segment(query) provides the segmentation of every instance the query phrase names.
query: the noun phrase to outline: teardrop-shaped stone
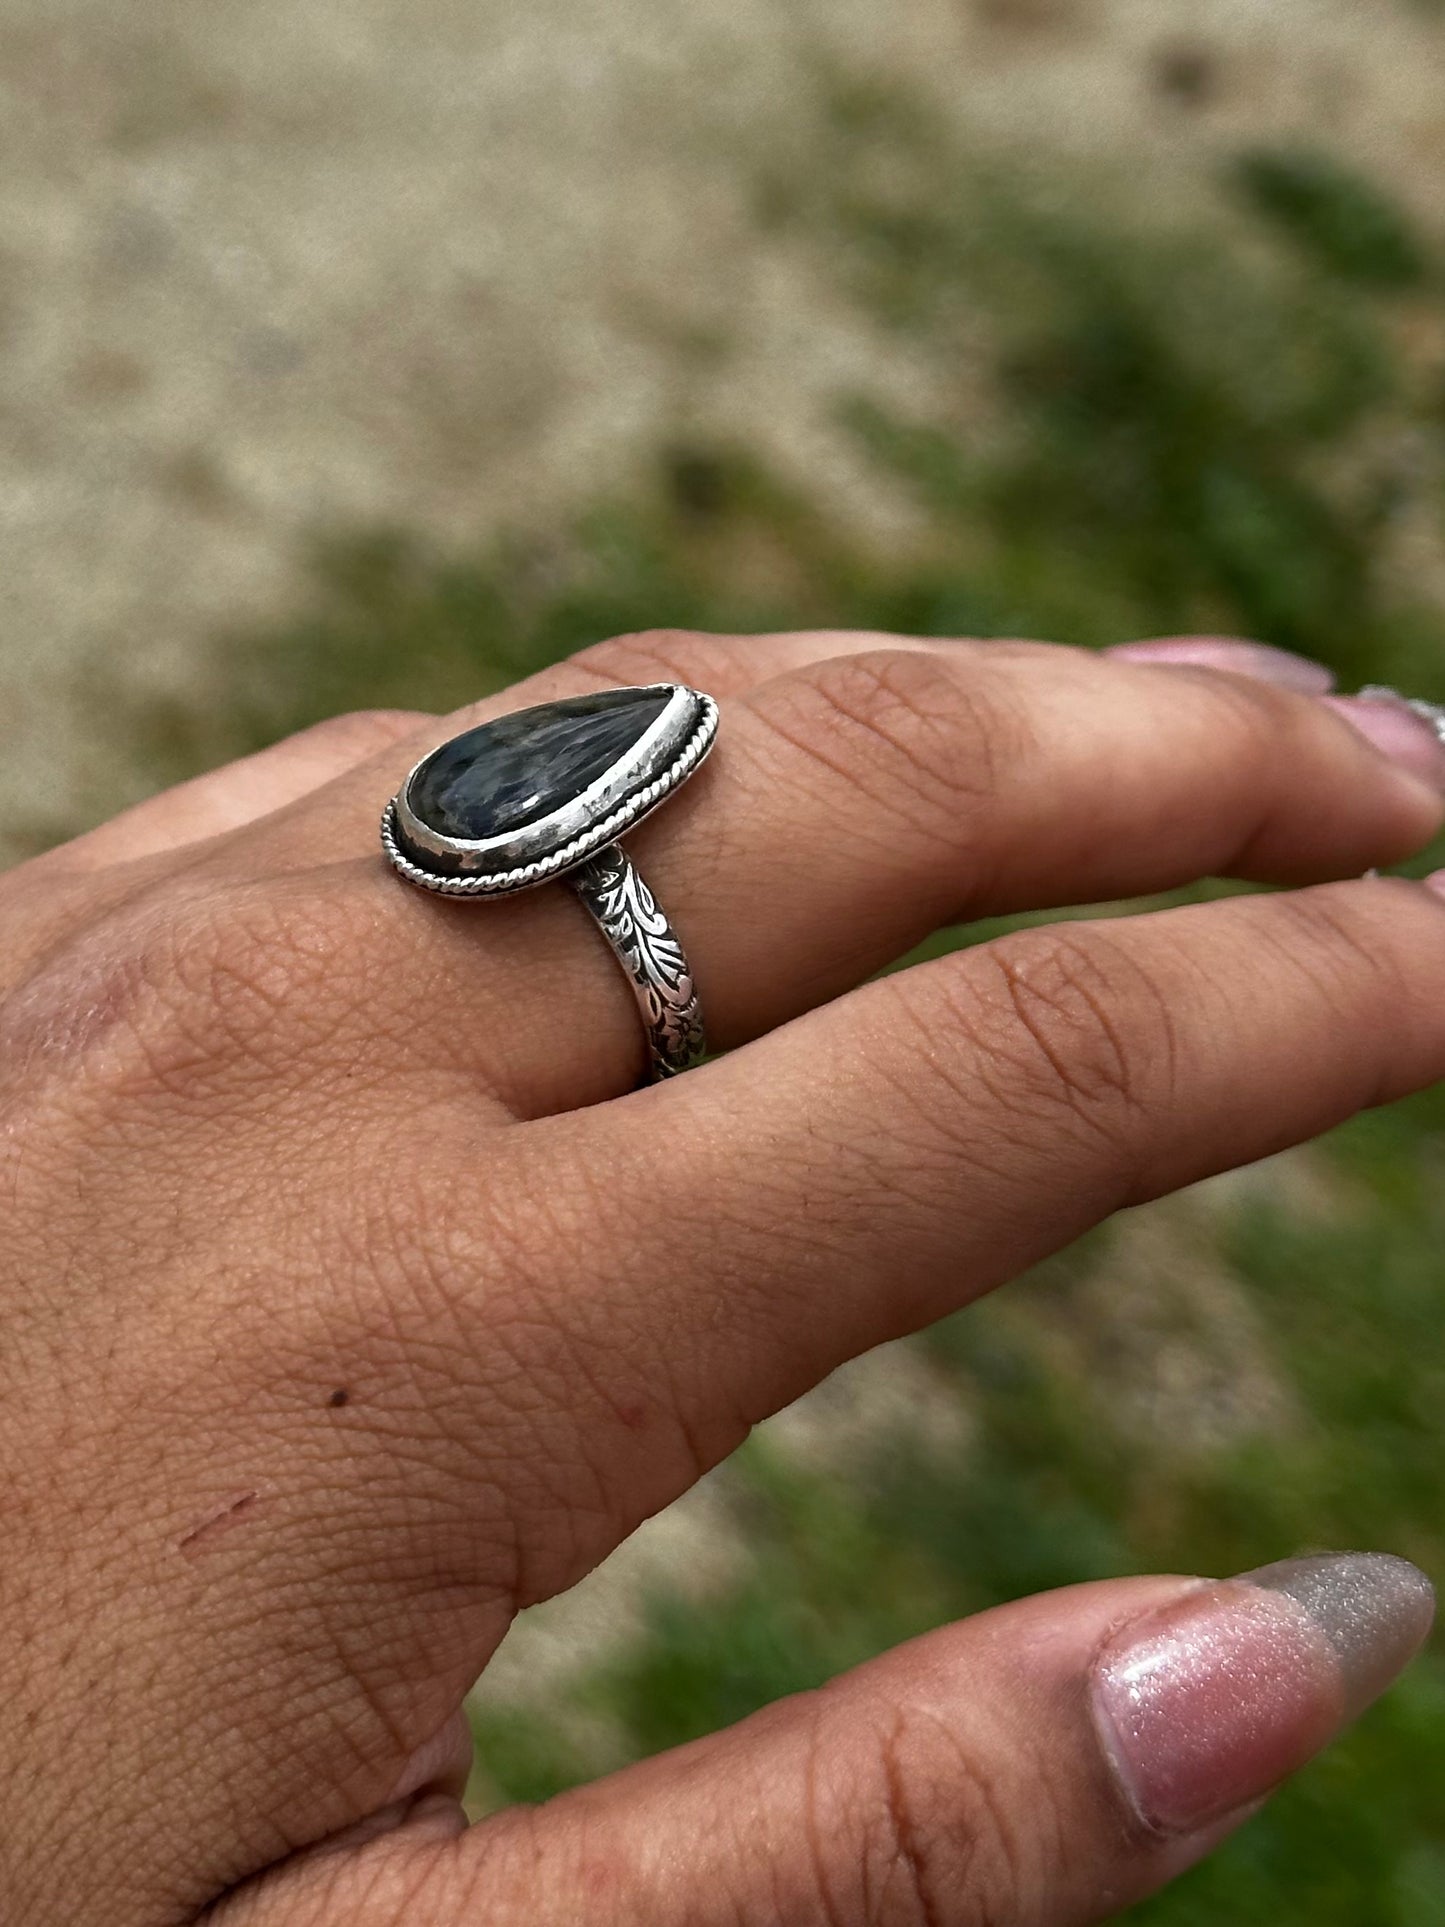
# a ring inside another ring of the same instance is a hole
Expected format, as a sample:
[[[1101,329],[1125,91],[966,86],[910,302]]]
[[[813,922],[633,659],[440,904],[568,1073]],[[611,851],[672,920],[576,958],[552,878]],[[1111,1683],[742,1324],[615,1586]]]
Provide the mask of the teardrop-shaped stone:
[[[418,819],[435,833],[459,840],[481,840],[510,833],[545,816],[580,795],[632,749],[661,714],[672,696],[669,688],[602,691],[529,708],[480,725],[444,744],[418,768],[408,787],[407,802]]]

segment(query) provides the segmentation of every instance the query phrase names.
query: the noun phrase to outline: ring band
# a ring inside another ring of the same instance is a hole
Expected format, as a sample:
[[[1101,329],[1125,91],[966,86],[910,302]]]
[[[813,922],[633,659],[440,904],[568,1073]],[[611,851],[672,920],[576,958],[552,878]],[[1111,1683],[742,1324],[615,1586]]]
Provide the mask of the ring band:
[[[564,877],[572,885],[629,977],[646,1028],[650,1082],[673,1075],[698,1062],[705,1050],[703,1021],[690,967],[670,922],[616,839],[665,801],[702,763],[717,736],[718,710],[712,698],[682,685],[662,684],[598,692],[524,710],[484,723],[445,742],[416,765],[385,811],[380,832],[386,857],[408,884],[448,898],[475,900],[505,896]]]
[[[620,845],[612,844],[571,874],[568,879],[601,931],[631,983],[647,1035],[650,1081],[655,1082],[680,1073],[698,1063],[706,1053],[705,1030],[698,997],[682,945],[645,881]]]

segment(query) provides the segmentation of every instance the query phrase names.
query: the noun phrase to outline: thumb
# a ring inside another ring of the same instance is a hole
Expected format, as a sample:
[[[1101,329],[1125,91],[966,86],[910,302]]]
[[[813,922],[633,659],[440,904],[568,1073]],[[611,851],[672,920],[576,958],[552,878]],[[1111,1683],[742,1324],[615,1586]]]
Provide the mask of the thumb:
[[[1334,1555],[1284,1562],[1226,1582],[1146,1578],[1081,1587],[1009,1605],[914,1641],[808,1695],[781,1702],[737,1726],[533,1809],[508,1811],[454,1839],[410,1831],[313,1863],[306,1922],[374,1927],[415,1920],[441,1927],[807,1927],[1063,1927],[1100,1920],[1154,1891],[1200,1858],[1391,1681],[1424,1640],[1434,1612],[1430,1583],[1410,1564],[1384,1555]],[[236,1914],[257,1927],[299,1916],[283,1904],[285,1873],[267,1883],[277,1907]]]

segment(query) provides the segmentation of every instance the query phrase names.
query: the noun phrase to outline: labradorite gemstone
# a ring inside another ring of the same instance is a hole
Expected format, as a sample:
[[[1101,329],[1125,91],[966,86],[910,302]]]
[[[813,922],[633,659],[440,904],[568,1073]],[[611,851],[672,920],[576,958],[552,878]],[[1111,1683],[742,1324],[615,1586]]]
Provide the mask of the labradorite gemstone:
[[[480,725],[442,746],[418,769],[409,786],[406,799],[419,820],[436,833],[460,840],[478,840],[511,833],[573,800],[631,750],[666,707],[671,691],[622,689],[581,696],[530,708]]]

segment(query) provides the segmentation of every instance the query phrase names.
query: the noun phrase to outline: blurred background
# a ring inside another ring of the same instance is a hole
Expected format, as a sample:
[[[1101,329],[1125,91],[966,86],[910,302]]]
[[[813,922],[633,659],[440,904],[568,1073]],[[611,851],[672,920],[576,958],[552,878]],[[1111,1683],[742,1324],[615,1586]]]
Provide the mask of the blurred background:
[[[0,474],[4,855],[23,856],[168,780],[345,706],[454,704],[609,631],[645,626],[854,625],[1090,642],[1200,628],[1264,638],[1440,701],[1445,674],[1445,6],[1430,0],[465,0],[147,0],[0,0]],[[776,1422],[580,1589],[521,1621],[478,1694],[475,1808],[544,1794],[746,1712],[942,1620],[1033,1589],[1128,1570],[1234,1571],[1300,1549],[1361,1544],[1403,1552],[1445,1582],[1445,1349],[1440,1336],[1445,1100],[1435,1095],[1358,1122],[1328,1141],[1118,1221],[968,1318],[858,1363]],[[1440,1927],[1445,1921],[1445,1652],[1438,1652],[1212,1864],[1133,1916],[1156,1926]]]

